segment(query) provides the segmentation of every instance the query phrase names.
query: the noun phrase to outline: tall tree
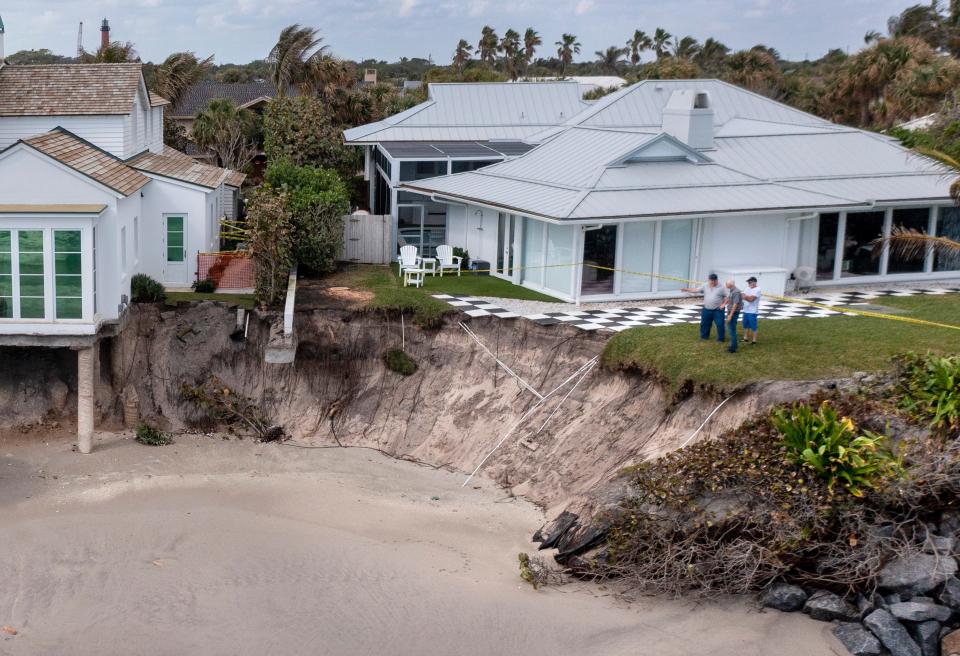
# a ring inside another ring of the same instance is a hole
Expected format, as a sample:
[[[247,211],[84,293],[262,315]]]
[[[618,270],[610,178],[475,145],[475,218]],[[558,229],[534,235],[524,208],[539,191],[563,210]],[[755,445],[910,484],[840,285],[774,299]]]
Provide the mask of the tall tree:
[[[537,48],[542,44],[542,40],[537,31],[530,27],[525,30],[524,39],[524,55],[523,60],[524,75],[527,76],[530,64],[532,63]]]
[[[508,29],[501,40],[499,46],[499,50],[504,53],[503,68],[504,71],[511,80],[516,80],[519,76],[522,53],[521,47],[520,34],[512,29]]]
[[[916,4],[905,9],[899,15],[890,17],[888,21],[888,32],[892,38],[913,37],[922,40],[933,48],[937,49],[943,46],[945,38],[945,29],[944,20],[940,13],[939,0],[932,0],[928,5]]]
[[[628,48],[624,47],[611,46],[603,51],[595,51],[598,63],[601,69],[606,72],[614,74],[618,73],[621,66],[624,62],[625,55],[629,53]]]
[[[662,28],[657,27],[652,40],[653,42],[653,49],[655,52],[658,59],[662,58],[667,55],[670,42],[672,35]]]
[[[317,29],[296,24],[283,28],[277,42],[269,53],[267,60],[272,66],[272,80],[276,87],[278,97],[283,97],[290,85],[296,85],[308,91],[316,82],[316,65],[323,59],[329,56],[329,48],[323,44]]]
[[[558,46],[557,53],[561,65],[560,70],[560,77],[564,77],[567,66],[572,63],[574,54],[580,54],[581,45],[577,40],[575,35],[564,33],[560,41],[554,42]]]
[[[868,45],[872,44],[880,40],[882,36],[879,31],[874,30],[870,30],[865,33],[864,38],[864,43]]]
[[[138,61],[138,57],[133,43],[129,42],[112,41],[105,46],[102,46],[94,53],[83,52],[80,57],[81,63],[120,63]]]
[[[701,47],[698,41],[691,36],[685,36],[679,39],[674,38],[673,52],[673,56],[682,59],[691,59],[699,52]]]
[[[257,146],[259,127],[256,114],[245,108],[238,108],[232,99],[216,99],[211,101],[207,108],[197,115],[191,130],[192,138],[199,148],[213,152],[217,157],[218,165],[237,170],[243,169],[258,152]]]
[[[494,29],[487,25],[482,28],[480,41],[478,43],[477,50],[480,60],[492,66],[496,64],[496,59],[500,43],[499,38]]]
[[[632,37],[627,42],[627,46],[629,50],[631,64],[635,66],[639,64],[643,52],[651,48],[653,43],[650,37],[643,31],[636,29]]]
[[[713,75],[718,74],[722,69],[724,61],[730,50],[725,44],[711,37],[706,39],[699,51],[693,58],[694,62],[706,73]]]
[[[212,68],[213,56],[209,56],[201,60],[192,52],[180,52],[169,55],[155,70],[153,80],[153,91],[175,105],[182,97],[185,91],[205,78]]]
[[[453,64],[456,68],[459,75],[462,75],[467,62],[471,60],[473,48],[465,39],[460,39],[457,45],[453,58]]]

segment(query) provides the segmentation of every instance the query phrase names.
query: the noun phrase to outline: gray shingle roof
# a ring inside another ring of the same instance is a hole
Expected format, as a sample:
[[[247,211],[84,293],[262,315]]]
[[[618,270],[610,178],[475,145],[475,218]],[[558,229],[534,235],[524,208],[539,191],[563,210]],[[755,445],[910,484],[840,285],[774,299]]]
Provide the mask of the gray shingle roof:
[[[210,80],[203,80],[186,90],[180,99],[170,110],[170,115],[176,117],[194,117],[208,107],[210,100],[221,99],[232,99],[237,106],[242,106],[262,98],[274,98],[276,94],[276,87],[270,82],[265,81],[246,83],[223,83]],[[297,95],[296,89],[291,88],[286,94],[290,96]]]
[[[11,65],[0,67],[0,116],[99,115],[111,115],[126,114],[131,111],[141,78],[141,63],[117,63],[115,64]]]

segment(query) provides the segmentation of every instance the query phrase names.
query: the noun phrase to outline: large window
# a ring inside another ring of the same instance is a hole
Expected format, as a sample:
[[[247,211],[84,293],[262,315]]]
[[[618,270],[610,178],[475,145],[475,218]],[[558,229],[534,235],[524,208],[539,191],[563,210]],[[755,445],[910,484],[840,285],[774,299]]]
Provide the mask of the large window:
[[[183,216],[168,216],[166,219],[167,243],[167,263],[179,263],[185,261],[184,220]]]
[[[960,242],[960,208],[954,207],[941,208],[937,225],[937,235],[948,238],[954,241]],[[934,264],[934,271],[949,271],[960,270],[960,254],[952,257],[943,254],[939,254],[935,257]]]
[[[390,161],[382,151],[378,148],[374,146],[374,155],[373,155],[375,164],[379,165],[389,179],[392,174],[392,169]]]
[[[544,253],[543,247],[544,223],[540,221],[524,218],[523,223],[522,246],[523,253],[522,272],[522,281],[531,282],[538,285],[542,284],[543,275]]]
[[[41,319],[45,317],[45,284],[43,230],[20,230],[18,234],[18,257],[20,318],[36,318]]]
[[[12,236],[10,231],[0,231],[0,318],[13,318],[13,280],[12,257]]]
[[[622,263],[621,292],[626,293],[640,293],[653,291],[653,274],[657,222],[653,221],[625,223],[623,229]]]
[[[376,215],[387,215],[391,213],[391,189],[386,179],[378,170],[374,176],[374,202],[373,213]]]
[[[864,275],[876,275],[880,274],[881,258],[874,252],[875,247],[871,242],[882,236],[885,217],[885,211],[847,213],[845,231],[841,266],[841,276],[846,277]]]
[[[452,173],[457,173],[473,171],[498,162],[499,160],[460,160],[460,161],[451,161]]]
[[[447,160],[437,160],[431,161],[400,162],[400,182],[424,179],[448,174],[447,173]]]
[[[681,289],[689,285],[693,230],[693,220],[669,220],[661,222],[660,252],[659,259],[659,273],[662,277],[658,279],[658,291]]]
[[[839,213],[826,213],[819,216],[819,224],[817,254],[817,280],[833,280],[835,263],[837,252],[837,241],[839,221]]]
[[[82,319],[82,275],[81,232],[77,230],[55,230],[54,235],[54,250],[55,290],[56,300],[55,307],[57,319]]]
[[[560,265],[574,264],[574,226],[550,224],[547,228],[546,263]],[[570,296],[572,288],[572,266],[556,266],[544,269],[544,287]]]
[[[929,222],[929,208],[922,208],[897,209],[893,211],[892,227],[899,227],[924,232],[928,232]],[[913,259],[898,257],[891,253],[888,262],[887,273],[893,274],[899,273],[924,272],[925,262],[923,258]]]

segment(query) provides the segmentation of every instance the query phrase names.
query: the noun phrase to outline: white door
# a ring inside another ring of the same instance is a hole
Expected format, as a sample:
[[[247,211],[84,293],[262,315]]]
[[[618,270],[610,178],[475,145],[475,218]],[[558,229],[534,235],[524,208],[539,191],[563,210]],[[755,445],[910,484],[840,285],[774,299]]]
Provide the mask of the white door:
[[[187,246],[187,214],[170,214],[163,216],[163,235],[164,283],[186,285],[188,268],[186,260]]]

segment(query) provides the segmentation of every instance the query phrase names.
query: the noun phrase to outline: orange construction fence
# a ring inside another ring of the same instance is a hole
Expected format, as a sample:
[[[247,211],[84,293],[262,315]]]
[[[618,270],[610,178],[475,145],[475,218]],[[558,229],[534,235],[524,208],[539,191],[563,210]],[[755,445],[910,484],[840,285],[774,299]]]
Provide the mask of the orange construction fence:
[[[230,251],[232,252],[198,253],[197,258],[197,276],[198,280],[212,279],[218,289],[250,289],[254,287],[254,272],[253,263],[249,253],[245,251]]]

